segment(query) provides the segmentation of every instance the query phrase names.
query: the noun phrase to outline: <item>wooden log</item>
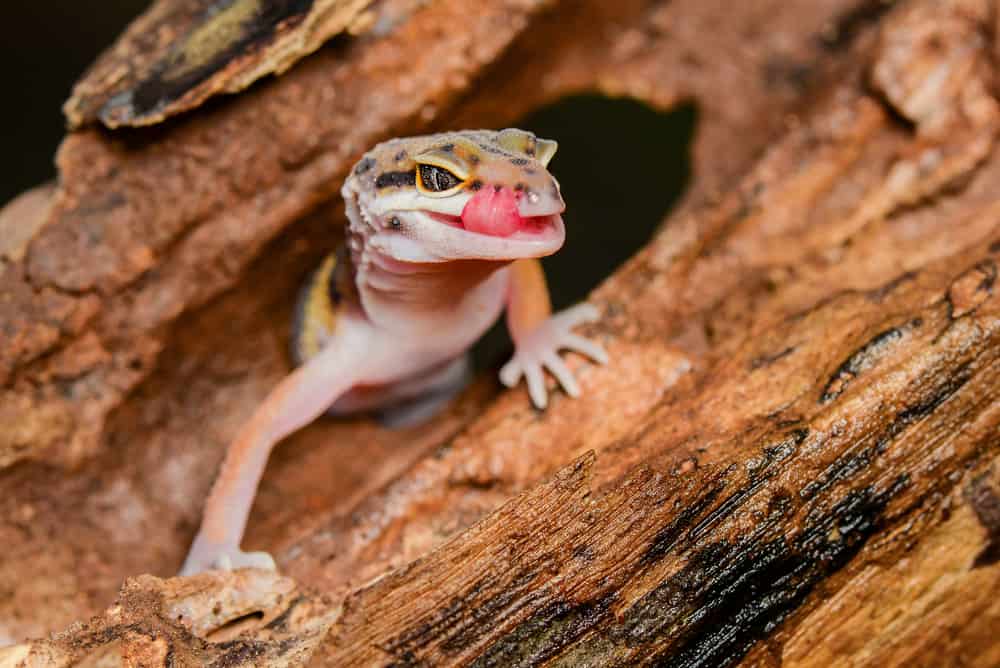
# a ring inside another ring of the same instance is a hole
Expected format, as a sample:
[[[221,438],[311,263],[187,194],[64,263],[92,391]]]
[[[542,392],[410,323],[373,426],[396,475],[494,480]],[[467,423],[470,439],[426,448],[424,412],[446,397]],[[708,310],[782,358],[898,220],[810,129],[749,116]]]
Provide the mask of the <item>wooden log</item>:
[[[531,409],[522,391],[497,398],[484,386],[435,424],[399,436],[366,424],[316,425],[281,454],[261,499],[254,547],[276,547],[284,578],[251,572],[186,579],[135,578],[108,612],[52,638],[9,649],[1,661],[56,665],[117,655],[133,665],[197,664],[352,665],[996,665],[1000,539],[1000,305],[996,284],[1000,246],[994,141],[1000,116],[993,93],[996,5],[984,0],[902,3],[794,3],[738,9],[726,3],[576,3],[524,15],[509,33],[482,16],[469,25],[494,39],[472,66],[484,77],[469,99],[447,105],[460,88],[435,87],[442,59],[417,88],[436,108],[420,121],[416,109],[383,109],[366,130],[314,114],[281,142],[246,141],[225,195],[197,191],[180,211],[156,191],[141,201],[164,229],[139,228],[133,203],[117,235],[113,216],[79,209],[120,179],[131,203],[158,174],[176,194],[190,177],[220,184],[222,159],[192,150],[207,137],[222,144],[239,122],[266,135],[265,113],[328,77],[345,96],[389,85],[369,68],[394,49],[418,49],[456,6],[442,1],[410,16],[398,32],[311,57],[283,77],[125,149],[95,133],[76,135],[63,150],[64,180],[47,221],[6,269],[36,290],[3,313],[39,333],[51,320],[62,324],[56,334],[4,343],[9,393],[35,401],[36,411],[64,405],[69,422],[61,436],[22,426],[3,502],[11,556],[0,569],[26,582],[2,608],[10,634],[46,630],[98,610],[111,582],[127,573],[176,567],[219,452],[198,447],[199,438],[222,443],[284,368],[276,351],[253,364],[294,280],[259,287],[277,261],[304,267],[317,253],[295,249],[327,219],[299,226],[266,248],[266,240],[320,199],[358,147],[336,150],[332,137],[370,138],[382,131],[498,118],[488,101],[524,87],[533,62],[552,78],[514,111],[587,86],[637,94],[661,106],[696,95],[706,121],[697,145],[694,190],[651,243],[592,295],[604,318],[590,331],[612,352],[613,365],[581,370],[582,399],[558,398],[543,415]],[[333,452],[371,461],[367,448],[396,454],[380,467],[353,467],[323,493],[301,465]],[[66,448],[82,414],[77,401],[52,402],[60,382],[89,375],[99,421],[75,452]],[[606,51],[579,46],[559,28],[600,18],[609,26]],[[318,128],[320,144],[287,171],[274,167]],[[242,330],[266,332],[225,352],[221,330],[233,319]],[[143,347],[161,368],[122,370]],[[190,279],[232,255],[233,266],[190,287]],[[807,63],[812,80],[786,89],[788,75]],[[100,501],[54,516],[96,488]],[[255,206],[262,214],[239,229],[233,216]],[[234,283],[236,290],[210,308],[191,311]],[[748,61],[761,66],[759,78],[733,77]],[[191,359],[213,361],[208,374],[182,368]],[[433,46],[462,53],[462,36]],[[101,229],[90,252],[79,234]],[[66,248],[83,250],[71,267]]]

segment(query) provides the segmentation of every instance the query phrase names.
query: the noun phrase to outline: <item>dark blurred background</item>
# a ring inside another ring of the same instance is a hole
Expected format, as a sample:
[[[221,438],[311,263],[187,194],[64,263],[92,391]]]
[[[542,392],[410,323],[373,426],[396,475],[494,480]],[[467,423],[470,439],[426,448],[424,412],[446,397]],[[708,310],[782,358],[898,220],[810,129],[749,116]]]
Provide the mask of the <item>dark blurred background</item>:
[[[588,95],[567,98],[528,116],[518,125],[559,142],[559,148],[549,167],[560,182],[567,209],[564,217],[567,229],[567,244],[564,250],[544,261],[547,275],[559,278],[551,285],[553,302],[558,308],[577,302],[647,242],[664,217],[683,192],[690,175],[689,149],[696,122],[696,108],[692,105],[681,106],[667,113],[659,113],[643,104],[630,100]]]
[[[5,157],[0,184],[0,202],[5,202],[22,191],[54,177],[54,154],[65,128],[60,106],[68,97],[73,83],[96,57],[147,4],[147,0],[5,0],[1,14],[4,27],[0,44],[0,76],[5,84],[5,102],[0,108],[0,125],[4,132]]]
[[[566,217],[568,240],[566,250],[546,260],[557,308],[579,300],[648,240],[653,231],[683,190],[689,177],[689,147],[696,120],[696,108],[687,105],[664,115],[630,100],[614,100],[597,96],[571,97],[529,116],[519,124],[561,144],[551,168],[561,182],[568,207]],[[3,13],[6,25],[0,69],[8,91],[0,120],[6,136],[0,202],[55,176],[54,154],[65,129],[61,108],[75,80],[132,19],[147,6],[147,0],[37,0],[6,2]]]

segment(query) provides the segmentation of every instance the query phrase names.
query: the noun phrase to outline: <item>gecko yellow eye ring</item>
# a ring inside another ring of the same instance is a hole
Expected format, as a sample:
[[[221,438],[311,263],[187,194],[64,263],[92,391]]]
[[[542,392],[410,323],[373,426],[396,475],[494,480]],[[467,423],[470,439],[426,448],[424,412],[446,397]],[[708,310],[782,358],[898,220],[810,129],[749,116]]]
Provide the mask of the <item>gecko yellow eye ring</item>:
[[[515,348],[514,356],[500,371],[500,380],[509,387],[525,380],[531,402],[539,409],[547,407],[546,371],[572,398],[581,394],[580,384],[559,353],[571,349],[601,364],[608,360],[603,348],[573,331],[576,325],[597,319],[597,308],[584,303],[553,315],[539,259],[557,252],[565,242],[564,205],[558,183],[547,168],[557,144],[517,129],[454,132],[392,140],[375,146],[352,169],[341,190],[348,219],[346,244],[323,261],[300,292],[291,345],[298,367],[271,391],[230,445],[204,509],[202,523],[181,571],[185,575],[213,568],[275,567],[269,554],[242,552],[240,545],[257,488],[271,450],[282,439],[325,413],[340,415],[377,411],[387,423],[406,424],[429,418],[462,388],[468,376],[468,350],[504,313]]]

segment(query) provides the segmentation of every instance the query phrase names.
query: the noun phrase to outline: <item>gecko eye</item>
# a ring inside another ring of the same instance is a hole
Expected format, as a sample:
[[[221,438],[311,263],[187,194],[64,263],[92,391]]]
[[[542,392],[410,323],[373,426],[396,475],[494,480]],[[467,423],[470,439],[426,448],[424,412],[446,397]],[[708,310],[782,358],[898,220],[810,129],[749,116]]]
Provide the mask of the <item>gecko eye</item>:
[[[419,179],[421,188],[427,192],[438,193],[448,191],[462,184],[462,179],[446,169],[434,165],[424,164],[419,164]]]

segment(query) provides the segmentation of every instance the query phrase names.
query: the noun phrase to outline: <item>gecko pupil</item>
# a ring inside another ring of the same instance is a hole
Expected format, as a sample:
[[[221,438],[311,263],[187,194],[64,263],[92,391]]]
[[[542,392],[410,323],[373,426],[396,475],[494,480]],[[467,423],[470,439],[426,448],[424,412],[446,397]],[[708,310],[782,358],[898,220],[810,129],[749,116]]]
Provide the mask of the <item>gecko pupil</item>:
[[[461,181],[457,176],[442,168],[432,165],[420,164],[419,169],[421,182],[424,188],[431,192],[442,192],[453,188],[459,185]]]

